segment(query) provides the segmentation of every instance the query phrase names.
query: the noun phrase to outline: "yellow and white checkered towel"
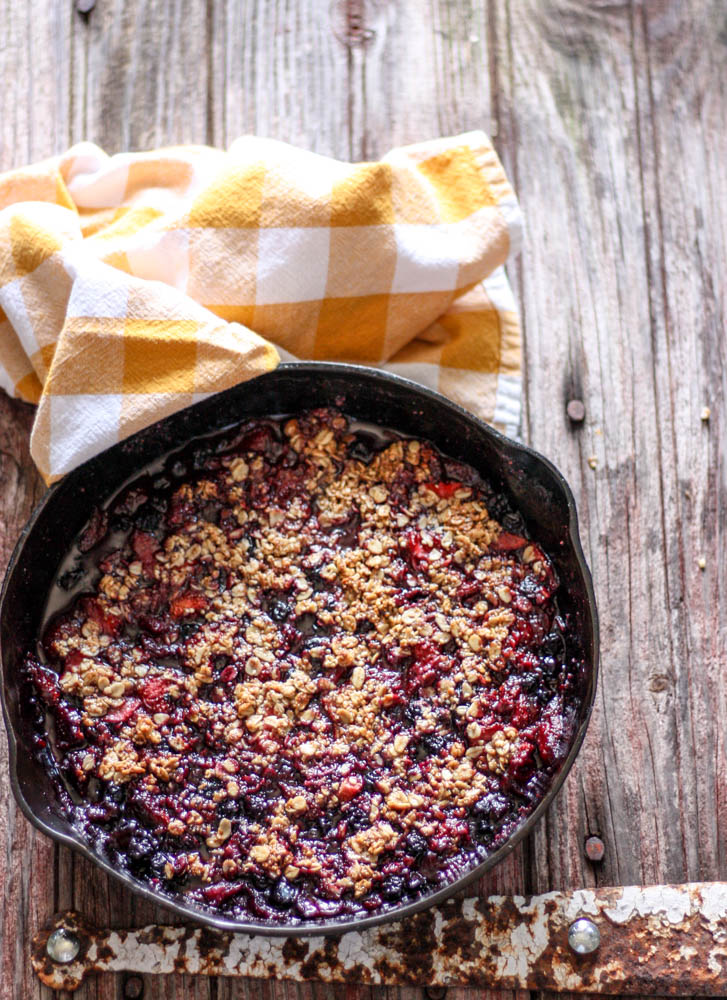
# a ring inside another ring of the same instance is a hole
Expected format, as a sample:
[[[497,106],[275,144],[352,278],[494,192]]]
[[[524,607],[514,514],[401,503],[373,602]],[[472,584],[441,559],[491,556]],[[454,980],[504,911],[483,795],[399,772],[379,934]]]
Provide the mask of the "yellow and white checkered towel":
[[[93,455],[156,420],[203,397],[274,368],[281,357],[351,361],[387,368],[438,389],[488,420],[512,432],[520,416],[520,336],[515,307],[502,265],[519,244],[520,218],[517,201],[487,136],[477,132],[394,150],[377,163],[347,164],[257,137],[239,138],[226,152],[206,147],[181,147],[109,157],[94,144],[79,143],[62,156],[0,176],[0,388],[38,405],[31,441],[32,456],[50,483]]]

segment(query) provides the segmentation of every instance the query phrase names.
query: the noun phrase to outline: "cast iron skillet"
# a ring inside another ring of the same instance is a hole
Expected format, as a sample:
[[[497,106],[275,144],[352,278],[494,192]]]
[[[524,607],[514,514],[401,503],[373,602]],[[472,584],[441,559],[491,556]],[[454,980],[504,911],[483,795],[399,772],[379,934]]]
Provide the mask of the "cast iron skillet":
[[[8,734],[11,788],[23,813],[41,832],[83,854],[131,890],[186,917],[219,929],[271,935],[338,933],[401,918],[446,899],[506,857],[531,830],[556,795],[582,744],[595,694],[598,657],[598,623],[591,578],[580,546],[575,505],[570,489],[556,468],[537,453],[508,439],[440,395],[396,375],[351,365],[301,362],[281,365],[277,370],[226,391],[168,417],[88,461],[50,489],[28,522],[13,553],[0,597],[0,657],[3,711]],[[283,414],[321,406],[337,406],[351,416],[430,440],[449,456],[472,465],[509,496],[525,518],[529,529],[553,559],[562,584],[559,594],[560,610],[570,616],[570,653],[581,660],[580,703],[570,750],[549,790],[521,827],[479,866],[455,882],[406,905],[390,908],[366,917],[276,925],[230,919],[160,895],[126,873],[116,869],[86,846],[62,815],[50,777],[34,758],[29,731],[19,700],[19,671],[25,650],[33,648],[48,592],[59,563],[94,509],[145,464],[197,437],[249,418]]]

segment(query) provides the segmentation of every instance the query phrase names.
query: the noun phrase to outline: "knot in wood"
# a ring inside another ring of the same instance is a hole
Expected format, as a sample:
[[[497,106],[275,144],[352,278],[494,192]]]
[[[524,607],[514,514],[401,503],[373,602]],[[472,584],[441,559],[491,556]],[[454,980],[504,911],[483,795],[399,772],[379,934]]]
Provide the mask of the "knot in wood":
[[[376,32],[370,25],[371,3],[367,0],[336,0],[332,7],[333,32],[337,39],[349,48],[364,47],[374,39]]]

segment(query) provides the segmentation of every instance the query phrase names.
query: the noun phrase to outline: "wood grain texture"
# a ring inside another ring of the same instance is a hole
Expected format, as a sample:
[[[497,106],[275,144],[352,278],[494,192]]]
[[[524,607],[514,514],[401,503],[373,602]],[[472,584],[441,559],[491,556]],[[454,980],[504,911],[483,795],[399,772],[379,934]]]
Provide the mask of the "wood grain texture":
[[[518,128],[506,155],[529,219],[526,249],[518,269],[528,348],[527,420],[529,440],[557,460],[580,495],[583,531],[597,585],[604,634],[603,675],[594,727],[566,793],[567,809],[553,811],[534,838],[536,889],[586,879],[581,855],[571,849],[574,823],[593,825],[606,837],[607,855],[598,877],[614,884],[723,876],[724,694],[720,668],[725,654],[723,570],[720,556],[725,491],[720,428],[724,397],[724,287],[719,265],[725,238],[725,103],[717,81],[724,50],[724,7],[715,3],[591,4],[586,18],[582,5],[551,0],[532,6],[515,28],[507,10],[500,11],[505,36],[520,38],[503,59],[509,110]],[[563,405],[571,393],[585,399],[589,417],[577,430],[569,428]],[[547,179],[527,165],[548,162]],[[709,422],[699,418],[705,404],[712,410]]]
[[[603,621],[602,683],[588,740],[558,802],[529,842],[486,880],[481,891],[535,891],[584,885],[727,878],[726,661],[727,570],[722,554],[727,526],[724,438],[727,211],[727,10],[720,0],[99,0],[89,17],[78,16],[69,0],[0,0],[0,170],[44,157],[87,137],[111,152],[181,142],[227,144],[245,131],[270,136],[343,158],[377,157],[394,145],[473,128],[490,130],[520,197],[527,221],[524,254],[511,270],[523,315],[526,344],[525,437],[559,465],[575,489]],[[95,921],[123,925],[170,917],[118,888],[86,862],[40,838],[16,811],[6,782],[0,779],[0,878],[4,904],[0,924],[0,997],[50,998],[32,978],[24,955],[31,932],[54,909],[74,905]],[[0,565],[4,565],[23,522],[42,490],[27,456],[31,410],[2,397],[0,401]],[[295,1000],[414,1000],[417,991],[147,977],[146,998]],[[85,985],[76,997],[116,1000],[122,984],[107,976]],[[597,869],[583,859],[583,839],[591,832],[603,836],[607,856]],[[572,426],[564,411],[571,397],[585,401],[586,421]],[[450,990],[451,1000],[475,1000],[472,990]]]

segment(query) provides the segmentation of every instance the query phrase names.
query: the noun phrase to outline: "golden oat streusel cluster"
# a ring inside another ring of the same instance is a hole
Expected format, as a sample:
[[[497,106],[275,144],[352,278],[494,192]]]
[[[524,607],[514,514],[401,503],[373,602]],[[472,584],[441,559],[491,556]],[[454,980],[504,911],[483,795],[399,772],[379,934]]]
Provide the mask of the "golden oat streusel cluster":
[[[505,503],[471,468],[446,459],[431,444],[354,427],[336,410],[320,410],[282,421],[257,421],[195,453],[170,458],[165,473],[133,484],[90,524],[80,546],[99,568],[92,590],[76,597],[44,634],[44,662],[29,659],[28,670],[38,703],[52,721],[52,765],[63,779],[70,813],[96,848],[164,892],[185,894],[205,907],[272,920],[358,912],[412,899],[477,862],[534,808],[567,742],[560,689],[564,667],[562,628],[553,599],[557,584],[551,564]]]

